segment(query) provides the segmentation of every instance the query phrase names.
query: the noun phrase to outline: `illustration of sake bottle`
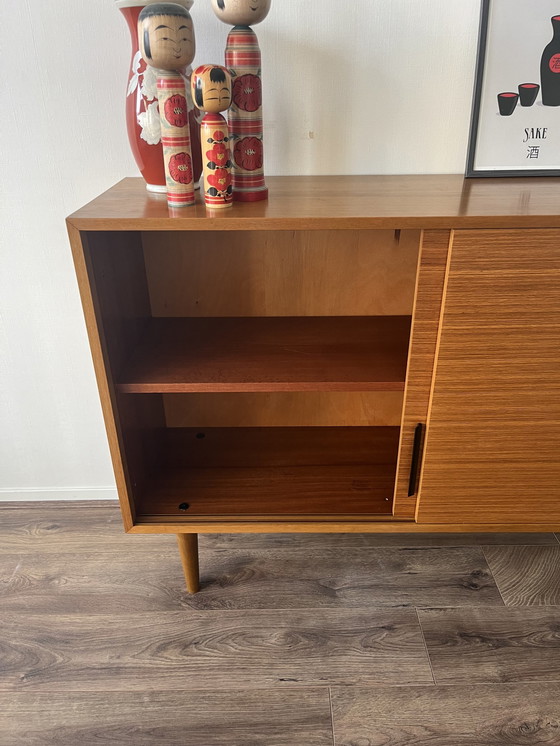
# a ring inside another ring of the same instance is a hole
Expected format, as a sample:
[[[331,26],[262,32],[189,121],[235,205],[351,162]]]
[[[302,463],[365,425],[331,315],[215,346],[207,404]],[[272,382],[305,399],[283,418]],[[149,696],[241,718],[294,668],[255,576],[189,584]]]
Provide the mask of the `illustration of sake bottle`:
[[[560,14],[552,17],[553,32],[553,37],[549,44],[545,47],[541,61],[541,83],[542,101],[545,106],[560,106]]]

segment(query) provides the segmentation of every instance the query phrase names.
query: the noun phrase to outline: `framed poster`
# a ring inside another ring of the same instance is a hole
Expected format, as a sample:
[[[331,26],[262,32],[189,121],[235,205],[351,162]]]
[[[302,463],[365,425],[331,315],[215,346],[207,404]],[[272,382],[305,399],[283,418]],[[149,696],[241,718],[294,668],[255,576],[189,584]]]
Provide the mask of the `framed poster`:
[[[482,0],[482,7],[477,67],[466,177],[526,176],[560,175],[560,0]]]

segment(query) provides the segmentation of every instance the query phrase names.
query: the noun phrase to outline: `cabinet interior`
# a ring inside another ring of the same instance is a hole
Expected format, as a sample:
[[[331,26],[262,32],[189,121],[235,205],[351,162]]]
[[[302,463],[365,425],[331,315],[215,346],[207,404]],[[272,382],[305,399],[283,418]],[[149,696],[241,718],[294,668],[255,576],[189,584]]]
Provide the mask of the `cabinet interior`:
[[[392,508],[420,237],[418,231],[367,230],[257,231],[172,231],[89,232],[84,242],[107,370],[111,383],[136,521],[163,516],[183,519],[305,516],[388,515]]]

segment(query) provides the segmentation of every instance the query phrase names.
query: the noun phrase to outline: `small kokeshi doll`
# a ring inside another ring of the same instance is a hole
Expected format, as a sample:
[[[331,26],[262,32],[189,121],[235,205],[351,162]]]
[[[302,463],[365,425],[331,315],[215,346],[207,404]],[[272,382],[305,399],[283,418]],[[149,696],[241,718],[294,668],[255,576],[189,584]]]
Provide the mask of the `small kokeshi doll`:
[[[233,177],[234,199],[241,201],[259,201],[267,198],[268,192],[264,179],[263,156],[262,92],[261,83],[261,55],[257,37],[251,26],[265,19],[270,9],[271,0],[211,0],[213,11],[218,18],[225,23],[234,25],[228,36],[225,57],[225,63],[232,76],[233,87],[232,94],[232,104],[229,114],[229,124],[233,161]]]
[[[227,110],[231,103],[231,76],[226,68],[218,65],[203,65],[194,70],[191,79],[191,88],[194,105],[202,111],[207,112],[201,123],[200,137],[202,149],[203,171],[203,190],[206,207],[221,208],[231,206],[233,198],[233,193],[231,169],[232,165],[229,142],[228,124],[220,112]]]
[[[192,63],[195,52],[195,41],[192,19],[186,7],[173,3],[155,3],[147,6],[140,12],[138,26],[140,51],[147,64],[156,70],[164,164],[166,175],[168,205],[175,207],[191,205],[195,203],[191,146],[189,128],[189,117],[184,78],[180,72]]]

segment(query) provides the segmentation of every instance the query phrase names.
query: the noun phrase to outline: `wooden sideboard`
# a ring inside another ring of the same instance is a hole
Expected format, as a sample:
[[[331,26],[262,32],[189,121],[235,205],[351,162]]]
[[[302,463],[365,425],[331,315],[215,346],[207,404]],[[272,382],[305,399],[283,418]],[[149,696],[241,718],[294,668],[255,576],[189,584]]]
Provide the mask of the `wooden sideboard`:
[[[560,179],[463,179],[460,175],[366,177],[270,177],[268,202],[240,204],[212,215],[200,204],[170,213],[164,198],[147,193],[141,179],[126,179],[69,217],[67,221],[126,531],[136,533],[177,533],[189,591],[198,589],[197,533],[211,532],[551,531],[560,529]]]

